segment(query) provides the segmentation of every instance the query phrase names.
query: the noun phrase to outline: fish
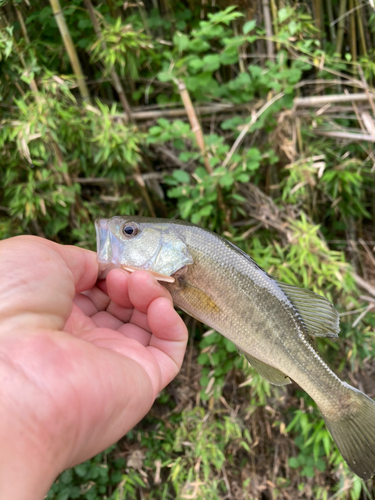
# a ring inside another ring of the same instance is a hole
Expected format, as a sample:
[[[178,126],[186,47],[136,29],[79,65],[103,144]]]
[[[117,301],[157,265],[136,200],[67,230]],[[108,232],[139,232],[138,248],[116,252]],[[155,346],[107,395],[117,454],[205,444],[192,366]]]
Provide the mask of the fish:
[[[272,384],[279,386],[287,385],[293,381],[309,394],[320,410],[326,425],[344,459],[355,474],[366,480],[375,474],[375,402],[369,397],[339,378],[321,356],[311,340],[311,336],[339,337],[339,316],[333,305],[325,298],[311,291],[281,282],[266,272],[246,253],[229,241],[214,232],[185,221],[134,216],[116,216],[109,219],[99,219],[95,222],[97,238],[97,254],[102,279],[114,266],[132,271],[142,269],[150,271],[169,291],[173,299],[174,305],[221,334],[231,341],[260,375]]]

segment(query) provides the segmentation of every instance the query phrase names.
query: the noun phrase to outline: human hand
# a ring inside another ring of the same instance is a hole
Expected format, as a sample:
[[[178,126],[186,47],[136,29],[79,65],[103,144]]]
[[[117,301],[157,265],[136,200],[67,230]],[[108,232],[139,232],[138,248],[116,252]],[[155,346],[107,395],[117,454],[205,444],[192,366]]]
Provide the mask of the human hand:
[[[97,282],[98,266],[95,253],[76,247],[59,245],[37,237],[23,236],[0,242],[0,499],[25,500],[43,498],[56,476],[63,470],[89,458],[115,442],[137,423],[149,410],[156,396],[177,374],[182,363],[187,341],[187,329],[173,307],[171,296],[148,272],[138,271],[131,275],[120,269],[111,270],[105,281]]]

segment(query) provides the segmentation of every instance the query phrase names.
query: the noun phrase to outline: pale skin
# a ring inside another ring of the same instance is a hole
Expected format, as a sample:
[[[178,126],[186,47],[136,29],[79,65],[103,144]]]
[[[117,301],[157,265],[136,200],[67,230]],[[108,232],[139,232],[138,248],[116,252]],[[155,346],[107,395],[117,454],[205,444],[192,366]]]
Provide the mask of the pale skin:
[[[63,470],[88,459],[117,441],[147,413],[157,395],[177,374],[181,366],[187,342],[187,329],[173,307],[171,296],[148,272],[138,271],[131,275],[125,271],[117,269],[111,271],[105,281],[97,282],[98,266],[95,253],[74,246],[63,246],[37,237],[22,236],[0,241],[0,498],[16,500],[38,500],[44,497],[57,475]]]

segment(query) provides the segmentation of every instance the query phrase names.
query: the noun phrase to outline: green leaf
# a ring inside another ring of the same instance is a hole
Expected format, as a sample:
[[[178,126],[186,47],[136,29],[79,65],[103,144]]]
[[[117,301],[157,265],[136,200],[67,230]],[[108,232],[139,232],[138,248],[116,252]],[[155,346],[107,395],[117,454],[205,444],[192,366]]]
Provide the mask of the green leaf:
[[[183,183],[189,183],[190,181],[190,177],[188,173],[182,170],[175,170],[172,175],[178,182]]]
[[[219,180],[219,184],[223,187],[229,187],[233,185],[234,181],[233,175],[230,173],[225,173]]]
[[[251,20],[246,22],[243,27],[243,33],[246,35],[256,27],[256,20]]]
[[[158,80],[162,82],[166,82],[173,81],[174,79],[173,75],[169,72],[160,72],[157,74]]]
[[[298,468],[300,466],[300,462],[299,462],[298,458],[295,457],[291,457],[288,459],[288,463],[290,467],[294,468]]]
[[[203,40],[199,39],[194,39],[189,42],[189,49],[194,52],[202,52],[207,50],[210,48],[210,44],[207,42]]]
[[[210,55],[206,55],[203,59],[203,65],[204,71],[211,71],[211,72],[216,70],[219,69],[220,65],[220,56],[217,54],[208,54]]]
[[[177,48],[179,52],[180,53],[181,53],[186,50],[189,46],[190,40],[188,36],[179,32],[176,32],[173,36],[173,42]]]

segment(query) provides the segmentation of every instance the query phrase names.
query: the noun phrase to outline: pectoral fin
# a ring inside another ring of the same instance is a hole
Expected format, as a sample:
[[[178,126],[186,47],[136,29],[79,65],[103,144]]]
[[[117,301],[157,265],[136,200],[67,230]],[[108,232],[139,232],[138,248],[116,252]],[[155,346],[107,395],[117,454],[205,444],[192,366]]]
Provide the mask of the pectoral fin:
[[[263,362],[262,362],[255,358],[244,352],[243,353],[247,360],[254,369],[266,380],[272,384],[280,386],[286,385],[291,383],[290,378],[279,370]]]
[[[181,289],[179,290],[179,294],[186,299],[187,303],[193,306],[193,309],[198,312],[216,314],[220,313],[222,311],[212,297],[202,290],[188,283],[184,279],[180,279]],[[189,315],[194,317],[190,311],[187,311]]]

